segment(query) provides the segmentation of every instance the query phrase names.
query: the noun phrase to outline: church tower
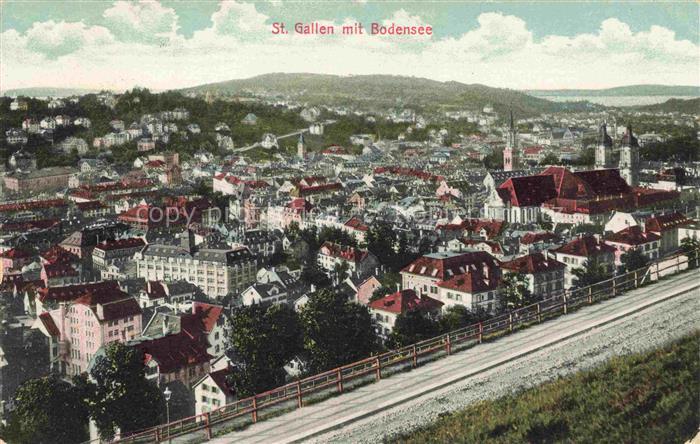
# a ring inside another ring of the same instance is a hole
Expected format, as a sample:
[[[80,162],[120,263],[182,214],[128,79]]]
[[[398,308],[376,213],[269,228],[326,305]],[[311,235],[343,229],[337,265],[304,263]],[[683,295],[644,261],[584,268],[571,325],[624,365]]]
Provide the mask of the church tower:
[[[607,169],[612,167],[612,151],[613,143],[612,138],[608,135],[605,121],[600,127],[598,137],[598,144],[595,151],[595,169]]]
[[[504,171],[512,171],[520,169],[517,141],[517,135],[514,123],[513,114],[511,109],[510,114],[510,126],[507,134],[506,145],[503,154]]]
[[[621,175],[630,186],[635,187],[639,185],[639,169],[640,165],[639,154],[639,146],[637,138],[633,135],[631,125],[628,125],[625,134],[623,135],[620,152],[619,169]]]
[[[304,138],[303,132],[302,132],[299,137],[297,145],[297,156],[302,159],[306,159],[306,146]]]

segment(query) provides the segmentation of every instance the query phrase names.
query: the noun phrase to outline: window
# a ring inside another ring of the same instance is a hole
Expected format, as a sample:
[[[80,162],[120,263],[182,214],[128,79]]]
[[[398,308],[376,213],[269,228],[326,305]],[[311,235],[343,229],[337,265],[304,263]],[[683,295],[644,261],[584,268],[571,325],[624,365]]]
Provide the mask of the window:
[[[208,403],[209,399],[205,396],[203,396],[201,397],[202,401],[202,402],[207,403]]]

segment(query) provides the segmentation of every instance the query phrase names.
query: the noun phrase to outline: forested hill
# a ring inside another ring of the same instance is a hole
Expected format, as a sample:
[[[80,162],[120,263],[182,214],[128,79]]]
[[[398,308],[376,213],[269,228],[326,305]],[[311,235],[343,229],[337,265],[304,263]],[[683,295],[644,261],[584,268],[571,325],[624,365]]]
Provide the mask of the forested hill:
[[[637,109],[647,111],[678,112],[690,114],[696,114],[700,113],[700,98],[688,99],[678,99],[674,98],[666,101],[666,102],[650,105],[634,107]]]
[[[534,115],[546,112],[554,112],[569,109],[590,109],[593,105],[583,102],[574,104],[570,103],[557,103],[528,95],[522,92],[510,89],[494,88],[478,84],[465,84],[457,82],[442,82],[421,78],[401,76],[379,75],[344,76],[313,74],[294,74],[274,73],[249,78],[202,85],[186,89],[182,91],[203,94],[208,92],[227,95],[239,95],[252,94],[273,96],[278,95],[313,104],[344,105],[359,105],[365,107],[387,108],[395,106],[414,107],[418,109],[469,109],[478,110],[489,104],[500,114],[504,115],[510,109],[520,116]]]

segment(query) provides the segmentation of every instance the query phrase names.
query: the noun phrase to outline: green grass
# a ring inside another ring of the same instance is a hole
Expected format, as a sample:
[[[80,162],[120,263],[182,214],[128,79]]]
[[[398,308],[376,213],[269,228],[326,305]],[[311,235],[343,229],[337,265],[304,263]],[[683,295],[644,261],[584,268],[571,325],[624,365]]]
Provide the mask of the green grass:
[[[663,347],[649,352],[614,358],[604,365],[593,370],[581,372],[493,401],[484,401],[443,417],[431,425],[392,441],[398,443],[519,443],[523,442],[542,443],[566,442],[585,443],[682,443],[694,436],[700,423],[700,331]]]

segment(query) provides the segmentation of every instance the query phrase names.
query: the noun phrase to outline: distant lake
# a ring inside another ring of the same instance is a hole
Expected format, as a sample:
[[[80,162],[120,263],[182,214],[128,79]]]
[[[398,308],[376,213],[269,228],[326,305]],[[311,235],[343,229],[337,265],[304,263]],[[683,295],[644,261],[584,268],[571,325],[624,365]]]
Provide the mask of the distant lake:
[[[686,100],[696,98],[692,96],[660,96],[656,95],[652,96],[581,96],[559,95],[531,94],[537,97],[557,102],[576,101],[585,101],[606,106],[627,106],[648,105],[666,102],[668,100],[674,98]]]

